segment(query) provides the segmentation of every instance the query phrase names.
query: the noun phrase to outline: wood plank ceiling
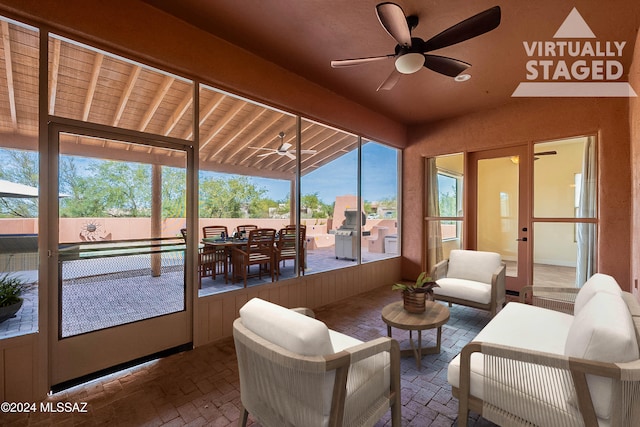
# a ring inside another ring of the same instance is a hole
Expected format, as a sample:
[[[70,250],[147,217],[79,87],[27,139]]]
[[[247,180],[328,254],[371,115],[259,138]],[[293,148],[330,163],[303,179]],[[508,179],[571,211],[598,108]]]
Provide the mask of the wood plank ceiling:
[[[186,140],[193,140],[193,82],[58,37],[51,37],[49,41],[49,87],[48,108],[51,115]],[[264,149],[277,149],[283,142],[296,145],[296,120],[294,116],[204,86],[200,88],[199,153],[200,169],[229,173],[286,179],[295,177],[296,159]],[[36,30],[0,20],[1,43],[0,48],[0,147],[35,150],[37,146],[38,114],[38,34]],[[184,166],[184,154],[173,150],[81,136],[65,136],[61,137],[61,151],[68,154]],[[302,175],[306,174],[357,148],[357,137],[316,123],[302,120],[302,150],[312,150],[302,154]]]

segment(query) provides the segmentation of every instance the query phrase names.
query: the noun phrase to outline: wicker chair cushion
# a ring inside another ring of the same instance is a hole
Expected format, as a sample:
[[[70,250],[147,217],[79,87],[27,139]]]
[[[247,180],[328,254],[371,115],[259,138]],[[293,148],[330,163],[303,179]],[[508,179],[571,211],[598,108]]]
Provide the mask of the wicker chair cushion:
[[[439,287],[433,288],[435,294],[472,301],[483,304],[489,304],[491,300],[491,285],[486,283],[462,279],[448,277],[437,280]]]
[[[599,273],[596,273],[587,280],[576,296],[574,307],[574,314],[577,314],[596,293],[604,292],[620,296],[622,295],[622,291],[615,279],[611,276]]]
[[[265,339],[292,352],[306,356],[320,356],[334,353],[327,326],[322,322],[283,307],[258,298],[253,298],[240,309],[240,316],[245,327]]]
[[[510,302],[484,327],[473,341],[505,345],[524,349],[557,354],[563,354],[568,333],[572,324],[573,316],[567,314],[519,303]],[[471,380],[470,389],[473,396],[484,399],[484,363],[483,356],[478,353],[471,356]],[[448,365],[448,381],[453,387],[458,387],[460,376],[460,355],[457,355]]]
[[[278,305],[254,297],[240,309],[240,317],[244,326],[262,338],[287,350],[301,355],[312,356],[320,356],[332,354],[343,350],[347,351],[364,343],[357,339],[329,329],[322,322]],[[345,407],[345,425],[355,425],[359,423],[362,402],[383,402],[390,387],[390,358],[388,353],[382,352],[352,364],[349,369]],[[323,421],[323,425],[327,425],[330,414],[335,374],[332,370],[326,374],[322,386],[322,397],[318,394],[318,398],[322,403],[322,413],[316,413]],[[314,412],[315,408],[309,407],[296,400],[297,396],[291,395],[282,399],[292,402],[301,407],[303,411]],[[280,393],[288,393],[282,389]]]
[[[494,273],[501,265],[501,257],[499,253],[468,250],[452,250],[450,253],[447,274],[447,278],[453,278],[462,279],[490,284]]]
[[[592,296],[580,311],[576,314],[568,335],[565,348],[565,355],[598,361],[615,363],[628,362],[639,358],[639,352],[633,320],[622,297],[605,292],[599,292]],[[611,415],[611,399],[612,395],[611,382],[608,378],[588,377],[589,387],[598,417],[608,419]]]

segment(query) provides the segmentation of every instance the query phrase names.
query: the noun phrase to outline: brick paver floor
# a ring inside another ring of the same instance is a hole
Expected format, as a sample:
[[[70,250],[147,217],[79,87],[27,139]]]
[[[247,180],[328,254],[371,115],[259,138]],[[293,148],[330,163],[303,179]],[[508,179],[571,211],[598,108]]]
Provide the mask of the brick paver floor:
[[[125,426],[236,426],[239,416],[240,398],[237,364],[232,338],[174,355],[105,377],[48,397],[44,403],[56,409],[61,402],[61,408],[86,409],[87,412],[58,413],[0,414],[0,425],[17,426],[90,426],[94,425]],[[491,319],[487,312],[460,306],[453,306],[448,324],[443,325],[441,354],[423,356],[421,370],[417,369],[413,357],[401,358],[402,411],[403,426],[451,426],[457,424],[457,399],[453,398],[446,379],[448,363],[478,332]],[[379,315],[383,306],[398,299],[400,295],[386,286],[370,292],[316,309],[316,316],[331,328],[365,341],[386,335],[386,326]],[[481,427],[494,425],[475,414],[470,415],[470,426]],[[401,349],[408,346],[408,333],[394,329],[394,336],[400,343]],[[430,345],[435,338],[435,331],[426,331],[423,335],[424,345]],[[376,425],[380,427],[390,425],[390,412]]]

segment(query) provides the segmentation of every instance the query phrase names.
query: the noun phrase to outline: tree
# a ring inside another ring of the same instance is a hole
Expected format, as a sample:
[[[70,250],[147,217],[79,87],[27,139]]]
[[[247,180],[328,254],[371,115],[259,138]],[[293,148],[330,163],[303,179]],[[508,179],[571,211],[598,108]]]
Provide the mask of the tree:
[[[163,218],[181,218],[186,217],[186,172],[183,168],[162,167],[162,214]]]
[[[238,218],[252,215],[252,209],[259,207],[256,203],[266,191],[265,189],[256,187],[246,176],[226,178],[205,178],[200,181],[200,217],[219,218]]]

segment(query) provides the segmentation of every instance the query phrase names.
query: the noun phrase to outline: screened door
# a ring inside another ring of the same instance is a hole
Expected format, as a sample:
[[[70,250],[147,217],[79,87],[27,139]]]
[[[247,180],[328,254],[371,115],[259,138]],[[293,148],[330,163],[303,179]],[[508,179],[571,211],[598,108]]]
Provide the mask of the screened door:
[[[191,292],[185,285],[185,241],[179,232],[185,225],[187,150],[177,144],[157,143],[135,137],[53,124],[50,134],[57,143],[58,152],[51,174],[55,189],[61,196],[50,220],[52,239],[57,244],[52,252],[51,269],[55,275],[50,287],[51,313],[57,314],[57,322],[52,322],[52,382],[54,389],[92,374],[157,353],[187,345],[192,341],[191,318]]]

